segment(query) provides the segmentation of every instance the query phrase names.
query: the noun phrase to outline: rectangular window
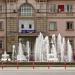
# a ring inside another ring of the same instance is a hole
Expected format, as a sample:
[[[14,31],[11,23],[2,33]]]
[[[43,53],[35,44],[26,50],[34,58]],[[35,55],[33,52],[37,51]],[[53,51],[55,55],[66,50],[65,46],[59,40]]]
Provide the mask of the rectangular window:
[[[24,24],[22,24],[21,26],[22,30],[24,28]]]
[[[0,13],[2,13],[2,5],[0,5]]]
[[[68,4],[67,7],[67,12],[70,12],[68,13],[72,12],[73,6],[70,4]]]
[[[54,13],[57,12],[57,5],[56,4],[52,4],[50,7],[50,12]]]
[[[58,5],[58,12],[64,12],[64,5]]]
[[[41,13],[39,12],[45,13],[46,11],[46,3],[40,3],[36,4],[37,13]]]
[[[3,42],[4,41],[0,40],[0,49],[3,49]]]
[[[49,27],[50,30],[57,30],[57,26],[56,22],[50,22]]]
[[[3,30],[3,23],[4,22],[0,21],[0,30]]]
[[[33,14],[33,8],[28,5],[23,5],[21,8],[20,13],[21,11],[21,16],[32,16]]]
[[[67,22],[66,29],[69,30],[74,30],[74,26],[73,22]]]
[[[32,29],[32,25],[30,23],[29,25],[29,29]]]

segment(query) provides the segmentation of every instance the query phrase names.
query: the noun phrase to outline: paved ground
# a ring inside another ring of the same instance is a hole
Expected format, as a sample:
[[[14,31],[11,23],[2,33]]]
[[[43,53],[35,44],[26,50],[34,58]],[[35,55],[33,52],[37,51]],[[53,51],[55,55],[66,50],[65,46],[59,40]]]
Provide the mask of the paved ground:
[[[12,68],[9,67],[7,68],[0,68],[0,75],[75,75],[75,68],[73,67],[68,67],[66,68],[62,67],[58,68],[54,67],[47,68],[49,67],[41,68],[43,67],[38,68],[38,67],[35,68],[29,67],[30,68],[26,67],[23,68],[23,67],[18,68],[14,67],[16,68],[10,67]]]
[[[0,71],[0,75],[75,75],[75,72],[73,71]]]

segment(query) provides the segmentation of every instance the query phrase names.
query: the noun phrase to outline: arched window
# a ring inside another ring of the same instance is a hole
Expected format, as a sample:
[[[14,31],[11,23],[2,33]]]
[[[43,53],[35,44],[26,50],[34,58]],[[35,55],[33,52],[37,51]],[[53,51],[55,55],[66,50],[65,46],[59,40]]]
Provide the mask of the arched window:
[[[23,16],[32,16],[34,11],[33,7],[29,4],[23,4],[20,8],[20,15]]]

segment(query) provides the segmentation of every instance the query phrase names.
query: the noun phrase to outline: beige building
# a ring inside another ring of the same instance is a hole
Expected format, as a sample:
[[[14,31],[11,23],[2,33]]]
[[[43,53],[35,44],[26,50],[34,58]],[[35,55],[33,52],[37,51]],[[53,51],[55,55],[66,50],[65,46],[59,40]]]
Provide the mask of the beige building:
[[[4,52],[3,51],[3,50],[7,50],[8,53],[11,53],[12,51],[12,46],[14,43],[17,47],[18,43],[19,38],[22,38],[22,43],[25,44],[26,44],[27,39],[28,40],[30,41],[31,52],[33,53],[34,43],[35,43],[35,39],[39,33],[40,32],[42,32],[44,36],[47,35],[51,38],[52,33],[53,34],[56,34],[56,36],[60,33],[62,36],[66,38],[66,40],[69,38],[73,48],[73,52],[75,55],[75,49],[74,51],[75,47],[75,1],[73,0],[0,0],[0,53]],[[17,48],[15,49],[18,50]]]

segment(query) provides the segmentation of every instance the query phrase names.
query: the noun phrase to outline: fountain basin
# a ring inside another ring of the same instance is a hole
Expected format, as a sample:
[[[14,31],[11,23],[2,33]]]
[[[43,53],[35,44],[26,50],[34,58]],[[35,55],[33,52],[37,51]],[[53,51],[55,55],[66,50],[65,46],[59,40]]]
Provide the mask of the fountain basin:
[[[21,62],[26,61],[27,61],[26,57],[23,55],[17,55],[17,61]]]
[[[55,67],[75,67],[75,62],[70,62],[72,63],[66,62],[60,62],[62,63],[58,62],[18,62],[14,61],[16,62],[0,62],[0,67],[34,67],[32,66],[37,67],[50,67],[48,66]]]
[[[59,61],[58,58],[54,57],[54,54],[48,54],[48,61],[51,62],[58,62]]]
[[[9,56],[6,52],[6,50],[3,55],[2,53],[2,56],[1,61],[7,62],[5,61],[11,61],[11,60]]]
[[[7,61],[11,61],[11,59],[10,58],[6,59],[7,58],[3,58],[0,60],[6,62]]]

